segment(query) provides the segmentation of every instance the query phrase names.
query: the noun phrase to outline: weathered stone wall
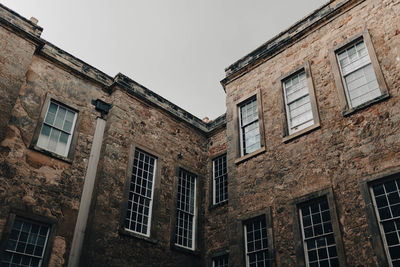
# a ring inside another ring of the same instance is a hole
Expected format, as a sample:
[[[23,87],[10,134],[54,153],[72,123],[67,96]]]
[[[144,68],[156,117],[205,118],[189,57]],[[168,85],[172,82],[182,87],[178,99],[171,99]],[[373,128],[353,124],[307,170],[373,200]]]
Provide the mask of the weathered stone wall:
[[[203,261],[200,255],[178,251],[171,249],[171,233],[175,226],[174,215],[176,193],[174,189],[174,183],[176,179],[176,167],[180,166],[198,175],[198,193],[199,201],[198,212],[201,225],[204,219],[204,202],[200,192],[208,178],[207,171],[204,167],[207,161],[207,138],[197,130],[186,123],[176,119],[162,111],[149,105],[122,90],[118,89],[111,95],[113,107],[108,115],[102,155],[99,165],[97,195],[91,217],[85,253],[82,258],[84,266],[203,266]],[[123,197],[127,178],[128,162],[131,145],[137,146],[145,151],[158,157],[154,197],[150,240],[136,237],[121,233],[120,218],[125,215],[126,211],[122,209],[123,203],[128,200]],[[199,238],[196,243],[199,251],[203,251],[203,239]],[[201,238],[202,234],[202,226],[196,230]]]
[[[19,90],[25,79],[25,74],[28,68],[35,50],[35,45],[27,40],[22,38],[7,30],[6,28],[0,27],[0,87],[1,91],[0,98],[0,142],[4,139],[6,132],[8,122],[10,118],[11,111],[18,96]]]
[[[400,109],[399,105],[400,73],[400,2],[393,0],[366,1],[335,18],[270,59],[226,85],[227,99],[227,137],[228,141],[229,183],[230,259],[233,266],[242,266],[243,252],[236,240],[239,230],[235,225],[236,219],[271,206],[277,266],[297,266],[294,245],[292,206],[289,202],[297,197],[329,187],[333,189],[346,259],[349,266],[377,266],[376,257],[369,239],[370,235],[359,182],[364,177],[400,166]],[[342,116],[338,95],[334,80],[328,49],[362,31],[364,27],[368,28],[390,95],[389,99],[357,112],[347,117]],[[282,140],[283,132],[280,93],[280,77],[308,60],[310,62],[321,123],[321,128],[287,143]],[[236,108],[235,101],[257,89],[261,89],[266,152],[235,166],[233,162],[236,158],[233,137],[238,129],[234,128],[233,113]]]
[[[50,266],[65,266],[70,248],[98,112],[90,105],[91,100],[99,98],[114,105],[108,116],[82,259],[82,266],[208,266],[212,255],[217,252],[229,251],[231,266],[243,266],[244,256],[240,236],[242,224],[240,220],[263,213],[271,206],[276,266],[296,266],[292,207],[290,203],[294,198],[329,187],[333,189],[341,236],[343,241],[346,259],[349,266],[377,266],[377,261],[371,243],[363,199],[360,192],[360,181],[365,177],[400,168],[400,109],[399,105],[400,71],[400,3],[396,0],[365,0],[342,14],[336,16],[293,43],[263,63],[254,67],[249,60],[244,75],[227,82],[227,129],[221,128],[206,136],[219,122],[206,125],[200,120],[121,74],[114,79],[48,43],[34,54],[35,47],[44,42],[28,36],[35,33],[35,27],[25,20],[27,34],[20,29],[17,36],[7,27],[0,27],[0,112],[5,115],[0,117],[0,238],[3,233],[11,209],[56,220],[56,231],[51,250]],[[346,117],[342,115],[328,49],[361,32],[367,27],[391,97]],[[136,146],[158,157],[150,239],[142,238],[124,233],[119,221],[124,215],[123,205],[126,201],[124,194],[131,146]],[[285,143],[282,138],[284,132],[280,80],[282,75],[303,64],[306,60],[310,63],[321,124],[320,128]],[[49,93],[65,104],[77,107],[79,111],[80,125],[75,153],[71,164],[29,148],[45,98]],[[171,246],[173,230],[175,226],[176,168],[181,167],[198,175],[198,220],[196,248],[195,253],[179,250]],[[257,90],[261,91],[265,141],[265,152],[236,164],[236,137],[238,131],[234,119],[235,101]],[[225,151],[228,158],[228,203],[212,207],[212,159]]]
[[[212,159],[226,153],[227,147],[226,133],[225,127],[218,130],[209,137],[208,142],[208,156],[209,160],[207,166],[208,174],[204,189],[205,211],[204,236],[206,266],[212,266],[211,258],[213,254],[228,250],[229,246],[228,228],[228,202],[221,205],[213,206],[213,186],[212,182],[213,176],[213,172]]]
[[[81,193],[93,137],[97,113],[91,103],[91,99],[105,98],[106,94],[97,86],[64,70],[39,56],[34,56],[28,68],[27,72],[22,74],[24,79],[21,88],[12,88],[17,91],[17,98],[10,114],[10,121],[6,130],[6,137],[0,144],[0,233],[3,232],[4,223],[9,215],[10,209],[17,209],[29,215],[39,215],[56,220],[56,230],[50,262],[50,266],[63,266],[67,259],[78,210]],[[41,153],[29,148],[39,118],[43,103],[48,93],[59,99],[66,105],[73,105],[79,109],[79,116],[81,120],[75,153],[72,163],[68,163]],[[2,75],[9,75],[1,71]],[[28,59],[23,58],[22,62]]]

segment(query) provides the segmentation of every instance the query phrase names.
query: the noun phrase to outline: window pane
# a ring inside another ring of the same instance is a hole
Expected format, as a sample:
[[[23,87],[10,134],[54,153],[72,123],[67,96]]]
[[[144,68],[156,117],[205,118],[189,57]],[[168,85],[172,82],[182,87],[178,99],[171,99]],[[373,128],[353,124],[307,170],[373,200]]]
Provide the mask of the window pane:
[[[66,112],[66,109],[62,107],[59,107],[56,117],[56,119],[54,125],[56,127],[61,129],[63,125]]]
[[[55,152],[56,150],[56,148],[59,138],[61,132],[60,131],[53,128],[51,131],[48,147],[47,147],[49,151]]]
[[[253,152],[261,147],[260,143],[260,139],[259,135],[260,135],[258,123],[258,113],[257,102],[256,98],[252,98],[241,106],[240,106],[239,110],[240,116],[239,120],[241,128],[241,148],[244,155]]]
[[[39,266],[42,260],[44,252],[50,229],[50,227],[46,225],[40,225],[36,223],[16,217],[14,221],[13,231],[16,232],[13,236],[17,236],[18,237],[15,241],[10,238],[7,242],[7,246],[1,260],[1,266]],[[34,230],[41,226],[44,230],[43,235],[44,233],[42,245],[34,244],[37,237],[37,232]],[[8,265],[11,263],[16,265]]]
[[[60,132],[60,136],[59,141],[57,144],[57,147],[55,152],[58,154],[66,156],[67,150],[67,145],[69,137],[69,135],[63,132]]]
[[[45,122],[51,125],[54,123],[55,115],[55,114],[48,112],[46,117]]]
[[[214,186],[214,204],[216,204],[227,200],[227,176],[226,155],[223,155],[213,160],[214,172],[213,180]]]
[[[306,78],[305,72],[304,70],[299,73],[295,74],[288,78],[283,82],[284,86],[284,91],[287,114],[288,125],[289,129],[289,135],[293,131],[298,131],[314,124],[311,102],[310,103],[309,90]]]
[[[252,99],[254,100],[251,100],[242,106],[240,107],[241,125],[244,126],[249,123],[254,122],[252,121],[258,120],[258,116],[257,103],[256,99]]]
[[[125,225],[126,225],[126,229],[137,232],[141,234],[148,235],[150,231],[150,212],[151,208],[154,177],[154,174],[150,175],[145,169],[154,169],[156,161],[156,158],[140,150],[136,149],[135,151],[133,164],[132,168],[132,172],[127,211]]]
[[[63,130],[69,133],[71,132],[71,131],[75,116],[75,113],[71,111],[68,110],[66,114],[65,122],[64,123]]]
[[[381,94],[371,62],[363,40],[355,44],[354,44],[342,52],[338,54],[338,58],[341,72],[345,82],[346,93],[351,107],[356,107],[375,98],[380,96]]]
[[[244,232],[246,239],[246,252],[247,260],[250,266],[269,266],[271,261],[268,256],[268,244],[267,239],[266,220],[264,216],[258,218],[250,220],[244,224]]]
[[[49,142],[49,138],[51,130],[51,127],[48,126],[44,124],[43,125],[39,136],[37,145],[42,148],[47,148],[48,142]]]
[[[225,255],[221,256],[213,258],[213,267],[228,267],[229,265],[228,260],[228,258],[229,260],[228,255]]]
[[[195,197],[195,181],[196,177],[190,173],[180,168],[178,179],[177,209],[176,220],[176,231],[175,240],[176,244],[189,248],[193,248],[193,238],[194,224]]]
[[[381,228],[381,232],[384,242],[385,246],[389,252],[387,256],[393,265],[399,264],[398,260],[400,257],[400,210],[399,200],[400,198],[400,193],[399,184],[396,180],[392,179],[378,184],[373,186],[371,191],[376,205],[374,205]]]
[[[337,260],[336,249],[336,244],[335,244],[329,208],[327,200],[323,198],[305,205],[300,210],[300,215],[303,223],[302,228],[303,233],[302,235],[305,253],[308,255],[308,262],[309,266],[329,266],[329,261]]]
[[[57,104],[51,102],[49,108],[48,113],[47,111],[46,120],[45,118],[46,123],[48,123],[52,125],[54,122],[55,116],[57,112],[58,106]]]
[[[255,122],[243,128],[243,140],[244,154],[247,154],[252,152],[255,151],[261,147],[260,141],[260,137],[259,126],[258,121]]]
[[[69,148],[69,143],[73,131],[72,127],[76,117],[76,113],[67,109],[64,107],[53,102],[51,102],[44,122],[42,126],[41,132],[38,139],[37,146],[58,154],[62,156],[67,156]]]

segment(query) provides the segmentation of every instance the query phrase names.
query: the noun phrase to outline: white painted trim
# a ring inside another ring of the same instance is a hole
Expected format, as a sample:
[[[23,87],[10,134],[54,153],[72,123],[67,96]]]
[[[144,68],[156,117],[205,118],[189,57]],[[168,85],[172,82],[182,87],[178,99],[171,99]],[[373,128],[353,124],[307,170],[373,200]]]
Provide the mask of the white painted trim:
[[[84,182],[78,214],[73,236],[72,244],[68,261],[68,267],[75,267],[79,266],[79,262],[83,245],[86,228],[93,192],[97,170],[103,138],[106,122],[103,118],[97,118],[96,127],[93,140],[86,174]]]

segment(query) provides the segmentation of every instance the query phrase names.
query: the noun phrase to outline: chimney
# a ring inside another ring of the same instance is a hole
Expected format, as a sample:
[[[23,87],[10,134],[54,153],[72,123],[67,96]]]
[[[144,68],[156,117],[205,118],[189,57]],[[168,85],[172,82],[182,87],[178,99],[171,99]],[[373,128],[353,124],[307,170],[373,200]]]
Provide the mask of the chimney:
[[[34,18],[36,17],[31,17],[30,20],[33,24],[37,25],[38,23],[38,19]]]

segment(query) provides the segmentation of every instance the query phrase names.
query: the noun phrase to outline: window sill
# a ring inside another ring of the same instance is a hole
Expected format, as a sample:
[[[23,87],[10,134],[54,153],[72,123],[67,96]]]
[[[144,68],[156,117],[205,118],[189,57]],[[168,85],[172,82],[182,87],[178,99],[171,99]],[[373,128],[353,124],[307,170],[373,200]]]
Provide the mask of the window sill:
[[[292,140],[309,133],[315,130],[320,128],[320,124],[318,123],[317,123],[299,131],[287,136],[283,137],[283,143],[287,143]]]
[[[122,235],[135,238],[141,240],[146,241],[153,244],[157,244],[158,242],[157,240],[146,236],[141,235],[137,233],[132,232],[124,229],[120,229],[119,232],[120,235]]]
[[[72,164],[72,159],[67,157],[62,156],[50,151],[44,149],[39,147],[36,145],[31,145],[30,147],[31,149],[46,155],[52,158],[63,161],[67,163]]]
[[[195,250],[191,250],[191,249],[180,246],[173,243],[171,243],[171,249],[175,251],[182,252],[187,254],[196,256],[200,257],[200,252]]]
[[[210,205],[209,210],[213,210],[223,206],[226,206],[228,204],[228,200],[225,200],[225,201],[217,203],[218,204],[214,204]]]
[[[366,108],[369,107],[374,104],[382,101],[389,98],[391,96],[387,93],[382,94],[382,95],[364,103],[356,107],[349,109],[343,111],[342,114],[345,117],[349,116],[354,113],[358,111]]]
[[[263,147],[251,153],[241,157],[235,160],[235,164],[238,165],[260,154],[265,152],[266,151],[265,147]]]

